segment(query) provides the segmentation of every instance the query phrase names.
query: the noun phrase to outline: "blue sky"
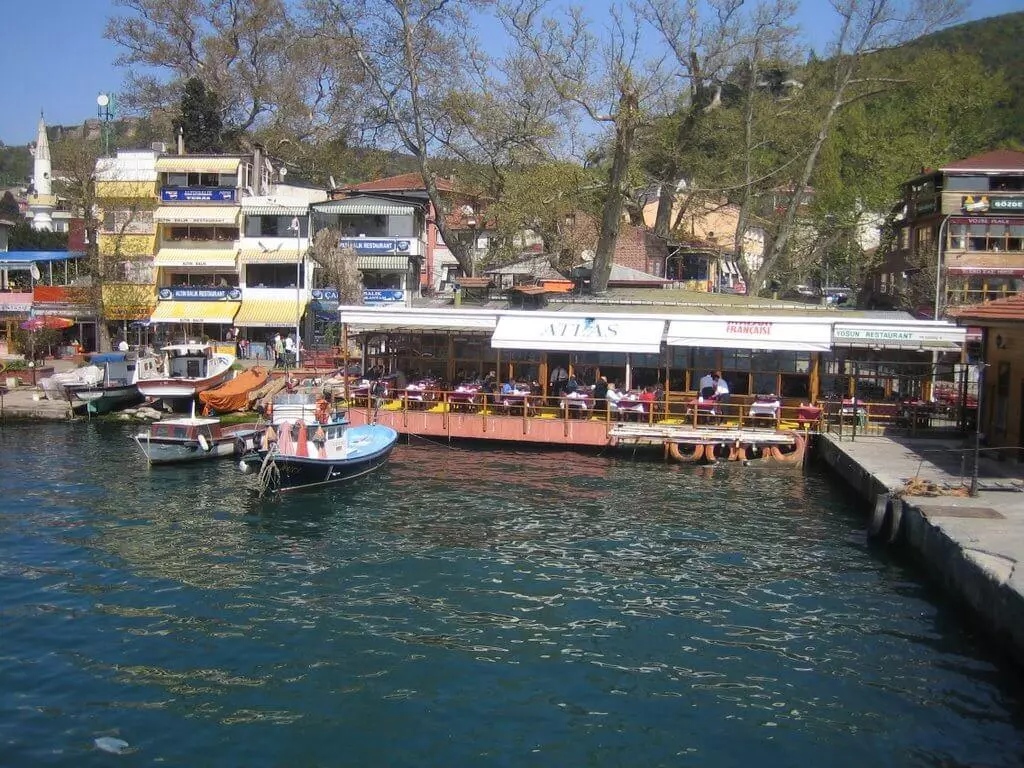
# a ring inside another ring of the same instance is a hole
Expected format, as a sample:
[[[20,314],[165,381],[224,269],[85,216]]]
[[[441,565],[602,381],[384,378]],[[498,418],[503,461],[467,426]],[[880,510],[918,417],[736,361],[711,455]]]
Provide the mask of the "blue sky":
[[[4,3],[5,34],[0,53],[0,140],[10,144],[22,144],[34,139],[40,109],[44,110],[48,124],[75,124],[96,114],[96,95],[102,91],[118,91],[123,80],[123,74],[113,63],[118,54],[117,48],[102,36],[106,18],[117,11],[114,0],[17,0]],[[808,38],[819,51],[824,48],[830,25],[826,0],[801,0],[800,22]],[[972,0],[966,18],[981,18],[1024,9],[1024,0]],[[607,4],[608,0],[589,0],[581,5]]]

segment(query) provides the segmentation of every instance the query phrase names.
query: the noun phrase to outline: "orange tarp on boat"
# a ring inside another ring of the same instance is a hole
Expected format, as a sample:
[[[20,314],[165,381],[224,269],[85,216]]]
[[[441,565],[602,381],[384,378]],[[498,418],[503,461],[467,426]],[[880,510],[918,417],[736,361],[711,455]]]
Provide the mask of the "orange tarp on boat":
[[[223,413],[244,410],[248,407],[248,398],[249,392],[263,385],[269,376],[269,371],[263,367],[257,366],[240,373],[220,387],[199,393],[200,400],[213,411]]]

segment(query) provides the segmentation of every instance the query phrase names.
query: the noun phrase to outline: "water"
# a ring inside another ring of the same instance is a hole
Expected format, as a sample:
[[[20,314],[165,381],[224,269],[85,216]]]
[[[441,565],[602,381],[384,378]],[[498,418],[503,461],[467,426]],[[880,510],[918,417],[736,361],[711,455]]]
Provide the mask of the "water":
[[[1019,766],[1024,754],[1024,721],[1015,671],[1002,664],[962,617],[910,572],[867,546],[848,492],[818,476],[755,468],[701,468],[575,454],[448,449],[430,445],[401,446],[383,474],[345,491],[257,503],[230,462],[148,470],[119,425],[8,425],[0,431],[0,766],[172,765],[177,766],[398,766],[917,765]]]

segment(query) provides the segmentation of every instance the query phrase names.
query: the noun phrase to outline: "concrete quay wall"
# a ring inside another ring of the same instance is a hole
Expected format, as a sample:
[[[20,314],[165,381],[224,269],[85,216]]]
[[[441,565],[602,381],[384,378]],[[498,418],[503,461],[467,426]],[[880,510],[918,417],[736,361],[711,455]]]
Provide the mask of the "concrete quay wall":
[[[984,460],[978,464],[982,488],[998,486],[999,490],[981,490],[977,497],[947,496],[904,497],[902,517],[895,540],[946,592],[976,616],[986,633],[1019,664],[1024,666],[1024,570],[1017,567],[1024,554],[1024,494],[1013,490],[1019,483],[1012,469]],[[962,455],[960,441],[897,439],[873,436],[841,441],[834,435],[820,435],[814,452],[826,465],[857,492],[870,519],[878,494],[897,493],[912,476],[956,487],[961,483]]]

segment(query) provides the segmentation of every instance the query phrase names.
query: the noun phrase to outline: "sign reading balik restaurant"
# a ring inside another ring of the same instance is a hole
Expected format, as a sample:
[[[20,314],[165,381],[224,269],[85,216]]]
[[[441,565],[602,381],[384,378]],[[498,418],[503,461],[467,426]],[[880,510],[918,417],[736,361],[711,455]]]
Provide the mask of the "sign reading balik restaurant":
[[[158,298],[163,301],[240,301],[242,296],[240,288],[231,287],[209,287],[187,286],[175,286],[158,288]]]
[[[373,254],[406,253],[410,251],[410,241],[406,239],[355,238],[340,238],[341,247],[350,247],[358,254]]]

